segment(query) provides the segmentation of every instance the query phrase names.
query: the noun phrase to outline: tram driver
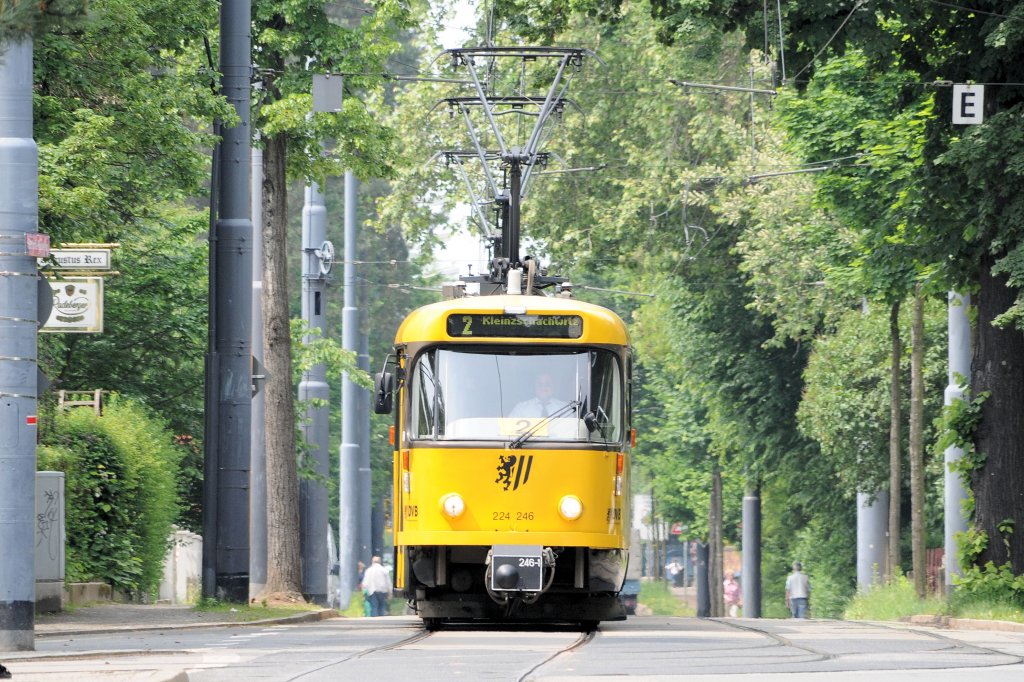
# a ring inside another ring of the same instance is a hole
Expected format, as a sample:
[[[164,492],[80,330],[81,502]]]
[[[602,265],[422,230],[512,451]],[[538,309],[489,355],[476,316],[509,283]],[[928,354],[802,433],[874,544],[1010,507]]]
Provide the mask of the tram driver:
[[[543,372],[536,376],[534,387],[534,396],[515,405],[510,413],[510,417],[544,418],[553,415],[568,405],[567,401],[554,396],[554,380],[551,374],[547,372]]]

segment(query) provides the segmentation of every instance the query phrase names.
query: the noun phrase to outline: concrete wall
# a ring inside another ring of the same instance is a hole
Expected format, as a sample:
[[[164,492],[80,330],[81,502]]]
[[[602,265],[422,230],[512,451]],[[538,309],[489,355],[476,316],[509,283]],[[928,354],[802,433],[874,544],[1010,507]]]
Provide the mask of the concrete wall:
[[[202,537],[187,530],[178,530],[172,536],[172,545],[165,558],[163,578],[159,588],[159,601],[174,604],[193,604],[197,602],[201,594],[202,550]]]

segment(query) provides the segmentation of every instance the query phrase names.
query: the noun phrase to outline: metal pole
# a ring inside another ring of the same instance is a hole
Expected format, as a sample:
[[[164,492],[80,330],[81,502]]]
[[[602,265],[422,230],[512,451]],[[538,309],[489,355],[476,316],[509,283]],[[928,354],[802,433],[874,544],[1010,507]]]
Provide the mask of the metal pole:
[[[879,491],[873,496],[868,493],[858,492],[857,497],[857,584],[860,592],[867,592],[869,588],[888,574],[886,564],[888,559],[887,542],[889,495],[888,491]]]
[[[219,600],[248,603],[249,581],[249,496],[252,377],[252,272],[253,232],[250,214],[250,131],[251,9],[250,0],[224,0],[220,7],[222,92],[234,107],[240,121],[235,127],[222,127],[219,212],[216,225],[215,301],[211,316],[216,319],[216,338],[214,344],[217,389],[216,420],[217,476],[216,501],[217,534],[215,553],[215,595]]]
[[[369,567],[375,544],[372,525],[372,478],[370,448],[370,395],[366,390],[357,387],[357,406],[359,465],[359,553],[360,559]],[[368,334],[363,330],[359,332],[359,353],[357,359],[357,365],[361,370],[369,372],[370,366],[368,346]]]
[[[962,398],[971,373],[970,323],[967,312],[970,301],[969,295],[950,292],[948,298],[948,384],[945,390],[945,404],[950,405],[954,401]],[[963,456],[963,450],[955,445],[946,449],[944,454],[945,470],[944,480],[945,486],[944,506],[945,583],[947,594],[953,590],[953,577],[962,575],[962,569],[957,559],[957,545],[954,534],[967,530],[967,521],[964,515],[963,504],[967,497],[967,492],[960,474],[951,472],[949,467]]]
[[[358,559],[359,495],[358,491],[359,449],[356,441],[358,428],[357,405],[359,398],[358,388],[350,379],[347,372],[342,375],[342,441],[340,449],[339,474],[339,609],[347,609],[355,583],[355,576]],[[356,180],[351,171],[346,171],[344,185],[345,218],[344,223],[344,303],[342,319],[343,325],[342,336],[343,348],[354,353],[358,350],[359,321],[356,303],[356,205]]]
[[[761,570],[761,503],[759,487],[751,487],[743,498],[742,505],[742,563],[741,582],[743,609],[743,615],[747,618],[761,618],[762,589]]]
[[[711,614],[711,598],[709,590],[709,567],[710,545],[698,541],[696,549],[697,564],[696,575],[697,616],[700,618],[708,618]]]
[[[32,39],[27,37],[0,43],[0,74],[0,178],[0,288],[0,651],[30,650],[34,649],[34,609],[35,603],[34,538],[36,445],[38,276],[35,258],[28,255],[26,236],[38,231],[38,152],[33,136],[32,85],[33,67]]]
[[[267,523],[265,425],[264,393],[261,389],[252,397],[250,494],[250,599],[263,592],[267,578]],[[253,226],[253,291],[252,322],[253,356],[260,365],[264,366],[265,354],[263,335],[262,296],[262,229],[263,225],[262,210],[263,150],[254,146],[251,151],[251,211]]]
[[[327,550],[328,518],[328,494],[323,482],[329,474],[329,391],[326,367],[322,362],[303,372],[298,389],[298,398],[306,404],[301,433],[307,448],[308,462],[320,479],[300,478],[300,534],[303,594],[306,599],[322,606],[327,606],[328,554]],[[301,306],[303,319],[311,330],[318,329],[321,337],[326,336],[326,273],[317,252],[326,240],[326,209],[323,192],[317,182],[306,186],[302,220],[303,273]],[[320,405],[313,405],[310,401],[318,401]]]
[[[504,246],[509,262],[509,267],[514,267],[519,261],[521,202],[521,166],[518,158],[513,158],[510,169],[509,204],[509,220],[505,228],[505,233],[503,237],[506,241]]]

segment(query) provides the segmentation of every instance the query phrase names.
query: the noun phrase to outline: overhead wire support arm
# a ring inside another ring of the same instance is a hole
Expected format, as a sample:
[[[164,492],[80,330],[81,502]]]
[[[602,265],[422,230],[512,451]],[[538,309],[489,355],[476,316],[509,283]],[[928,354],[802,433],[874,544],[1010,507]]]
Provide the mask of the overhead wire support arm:
[[[777,96],[778,93],[774,90],[759,89],[750,87],[732,86],[713,84],[696,83],[676,80],[677,79],[668,79],[669,83],[685,89],[689,88],[698,89],[717,90],[769,95],[770,96]]]
[[[535,125],[531,136],[524,150],[527,157],[531,157],[535,153],[539,143],[541,131],[545,125],[553,109],[553,104],[555,100],[555,93],[560,84],[566,68],[570,63],[574,63],[578,68],[580,55],[575,53],[565,55],[560,63],[558,71],[553,80],[541,109],[539,118]],[[566,81],[558,97],[559,102],[568,88],[571,78]]]
[[[475,65],[471,59],[463,59],[478,94],[480,104],[483,108],[484,112],[499,145],[500,150],[503,157],[508,155],[508,149],[506,145],[505,140],[494,118],[491,105],[488,97],[480,81],[476,71]],[[464,115],[468,115],[464,108],[460,106],[463,110]]]
[[[482,207],[482,203],[474,190],[467,174],[461,157],[457,155],[452,155],[447,158],[455,163],[460,174],[470,194],[474,211],[486,238],[493,239],[496,237],[495,233],[483,212]]]
[[[468,109],[461,103],[458,106],[462,114],[471,140],[475,147],[489,186],[496,201],[500,199],[502,193],[491,171],[490,166],[487,161],[487,152],[483,148],[469,115]]]

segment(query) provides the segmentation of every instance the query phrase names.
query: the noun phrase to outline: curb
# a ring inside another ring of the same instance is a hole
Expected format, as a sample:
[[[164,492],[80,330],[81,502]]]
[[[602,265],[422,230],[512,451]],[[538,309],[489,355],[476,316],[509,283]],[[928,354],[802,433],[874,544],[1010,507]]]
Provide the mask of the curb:
[[[92,634],[114,634],[124,632],[144,632],[206,628],[246,627],[317,622],[339,617],[339,612],[335,609],[319,610],[288,616],[250,621],[222,621],[202,623],[170,624],[142,626],[128,624],[120,626],[101,626],[87,629],[65,630],[46,632],[38,632],[34,635],[37,639],[87,635]],[[138,650],[124,650],[118,651],[52,652],[41,652],[31,651],[3,653],[3,661],[21,661],[54,658],[70,659],[77,658],[94,658],[98,656],[136,655],[151,652]],[[188,680],[186,678],[175,678],[177,680]]]
[[[147,625],[141,626],[128,624],[119,626],[101,626],[92,628],[57,630],[46,632],[39,632],[35,634],[36,638],[47,638],[65,636],[79,636],[89,634],[106,634],[129,631],[134,632],[149,631],[194,629],[208,627],[254,626],[280,624],[316,622],[341,616],[336,609],[327,609],[320,611],[313,611],[302,613],[296,615],[249,621],[222,621],[199,623],[167,624]]]
[[[929,626],[948,629],[960,630],[1015,632],[1024,632],[1024,623],[1005,621],[996,621],[954,618],[949,616],[927,615],[915,615],[903,620],[912,624]]]

